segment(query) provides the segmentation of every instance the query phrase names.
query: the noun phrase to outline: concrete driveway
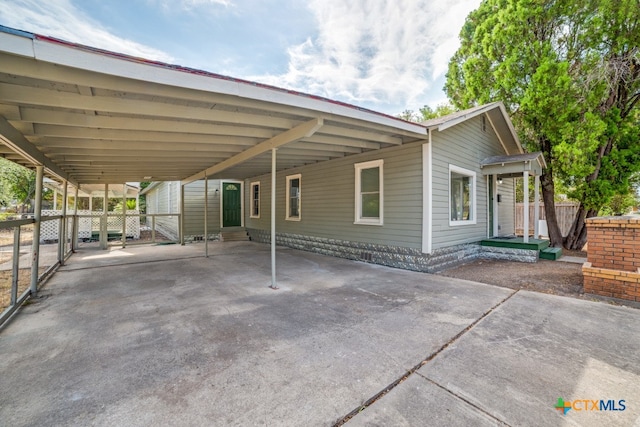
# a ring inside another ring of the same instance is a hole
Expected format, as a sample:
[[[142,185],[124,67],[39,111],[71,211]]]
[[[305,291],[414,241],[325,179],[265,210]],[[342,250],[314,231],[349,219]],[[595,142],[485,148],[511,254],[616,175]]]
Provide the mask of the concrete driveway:
[[[346,425],[532,425],[640,425],[640,310],[555,296],[518,291],[449,278],[382,267],[283,248],[278,250],[279,291],[270,290],[269,246],[249,242],[211,243],[210,258],[202,257],[203,245],[138,247],[110,251],[82,250],[54,275],[35,302],[25,307],[0,334],[0,425],[34,425],[188,425],[332,425],[350,418]],[[626,406],[624,411],[592,410],[580,400],[604,400],[606,408]],[[559,398],[574,405],[565,415],[554,407]]]

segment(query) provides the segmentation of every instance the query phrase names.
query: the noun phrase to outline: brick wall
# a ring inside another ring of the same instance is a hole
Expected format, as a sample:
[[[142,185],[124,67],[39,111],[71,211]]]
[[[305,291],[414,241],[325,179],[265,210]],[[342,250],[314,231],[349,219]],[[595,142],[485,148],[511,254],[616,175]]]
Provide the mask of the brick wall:
[[[640,302],[640,217],[609,217],[591,218],[586,220],[588,241],[588,258],[583,267],[585,293]]]

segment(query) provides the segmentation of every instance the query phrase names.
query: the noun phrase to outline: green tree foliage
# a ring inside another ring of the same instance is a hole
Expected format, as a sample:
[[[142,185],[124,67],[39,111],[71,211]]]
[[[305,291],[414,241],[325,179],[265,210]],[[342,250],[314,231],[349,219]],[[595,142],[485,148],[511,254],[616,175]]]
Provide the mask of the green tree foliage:
[[[452,113],[456,112],[455,107],[449,103],[442,103],[437,105],[435,109],[431,108],[430,106],[426,105],[419,110],[420,116],[420,121],[425,121],[431,119],[448,115]]]
[[[596,214],[614,195],[629,193],[629,177],[640,168],[640,115],[637,110],[640,94],[640,6],[637,0],[484,0],[478,9],[468,16],[460,35],[462,45],[450,61],[445,90],[456,107],[463,108],[502,99],[510,113],[525,148],[529,151],[542,151],[549,166],[541,178],[543,196],[551,240],[554,246],[564,245],[569,248],[580,248],[586,240],[585,218]],[[579,201],[581,205],[568,236],[563,239],[556,222],[554,204],[554,179],[570,190],[568,196]]]
[[[31,205],[31,200],[34,196],[35,192],[35,172],[3,158],[0,158],[0,205],[7,207],[15,202],[18,209],[25,210]]]
[[[442,103],[437,105],[435,109],[427,105],[420,108],[418,112],[408,109],[397,115],[400,118],[409,121],[418,122],[422,122],[431,119],[444,116],[452,113],[456,111],[455,107],[449,103]]]

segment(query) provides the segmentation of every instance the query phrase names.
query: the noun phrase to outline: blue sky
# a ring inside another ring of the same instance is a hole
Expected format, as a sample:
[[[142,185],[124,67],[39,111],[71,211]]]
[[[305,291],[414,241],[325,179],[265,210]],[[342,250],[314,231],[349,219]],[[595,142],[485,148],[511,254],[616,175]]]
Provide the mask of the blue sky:
[[[434,106],[447,100],[442,90],[448,61],[458,47],[458,34],[467,14],[479,6],[479,0],[145,0],[0,0],[0,24],[11,27],[114,51],[251,80],[322,96],[394,115],[406,109],[416,110],[424,105]]]

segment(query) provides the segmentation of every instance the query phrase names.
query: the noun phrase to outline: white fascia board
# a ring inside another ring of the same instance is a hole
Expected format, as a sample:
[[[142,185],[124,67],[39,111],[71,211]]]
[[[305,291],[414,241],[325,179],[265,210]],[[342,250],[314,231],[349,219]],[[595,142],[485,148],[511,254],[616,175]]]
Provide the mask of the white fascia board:
[[[404,121],[383,115],[361,110],[337,103],[291,93],[236,80],[232,78],[226,79],[196,74],[152,64],[140,63],[125,59],[121,59],[97,52],[92,52],[44,40],[31,40],[23,37],[25,42],[33,42],[34,59],[99,73],[185,88],[228,95],[286,105],[365,121],[427,136],[427,132],[424,126]]]
[[[33,40],[25,36],[21,36],[5,32],[0,31],[0,46],[2,46],[2,50],[12,54],[28,57],[35,58]]]
[[[490,110],[495,109],[498,103],[493,103],[485,105],[485,107],[471,112],[462,116],[457,117],[447,121],[437,126],[432,127],[439,131],[443,131],[449,128],[466,121],[471,118],[479,116]]]

